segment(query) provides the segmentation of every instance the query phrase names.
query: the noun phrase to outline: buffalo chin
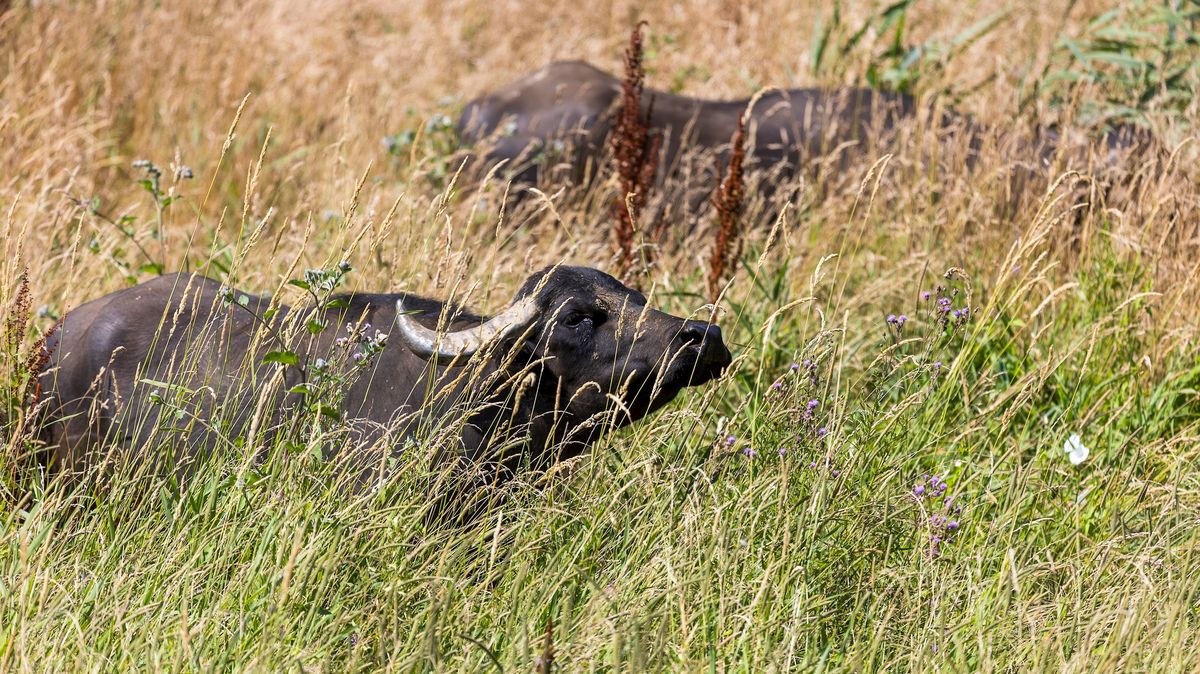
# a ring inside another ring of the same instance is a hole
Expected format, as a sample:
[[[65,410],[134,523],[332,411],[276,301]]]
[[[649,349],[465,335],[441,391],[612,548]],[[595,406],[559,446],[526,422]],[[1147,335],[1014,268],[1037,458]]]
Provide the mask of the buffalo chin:
[[[720,377],[724,370],[723,364],[701,362],[697,361],[685,362],[676,361],[663,373],[657,373],[642,381],[634,388],[636,392],[629,404],[634,422],[657,411],[675,399],[683,389],[700,385]]]

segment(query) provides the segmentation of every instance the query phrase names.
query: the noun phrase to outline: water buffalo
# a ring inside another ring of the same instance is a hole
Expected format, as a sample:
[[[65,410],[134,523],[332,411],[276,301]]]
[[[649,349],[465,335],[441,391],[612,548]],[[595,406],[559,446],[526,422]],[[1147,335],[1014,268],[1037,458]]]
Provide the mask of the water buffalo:
[[[279,446],[301,410],[326,402],[312,418],[338,417],[351,438],[337,451],[359,481],[375,479],[387,455],[413,437],[437,436],[457,462],[485,463],[506,477],[528,464],[541,467],[584,451],[604,429],[634,423],[668,403],[683,389],[717,378],[732,359],[717,325],[673,316],[647,307],[647,298],[600,271],[560,265],[535,273],[527,279],[508,308],[488,319],[446,303],[404,294],[352,294],[336,297],[324,309],[270,307],[270,300],[225,289],[219,282],[194,274],[170,274],[105,296],[68,312],[48,339],[51,357],[39,378],[44,414],[44,460],[52,473],[80,473],[97,468],[118,470],[121,464],[188,475],[199,459],[221,448],[247,453],[246,461],[262,460],[263,447]],[[379,451],[375,458],[356,462],[354,456],[370,445]]]
[[[585,178],[591,164],[602,154],[613,125],[614,111],[621,95],[621,80],[581,60],[552,63],[466,104],[456,125],[464,143],[481,147],[484,164],[489,167],[506,159],[512,175],[518,182],[535,182],[546,155],[566,155],[575,179]],[[750,124],[748,168],[773,168],[782,165],[788,173],[814,159],[840,161],[874,144],[891,132],[899,120],[912,117],[918,108],[911,96],[865,88],[822,89],[801,88],[769,91],[756,102]],[[748,100],[707,100],[646,88],[642,96],[642,113],[649,113],[649,130],[661,136],[660,159],[669,172],[680,163],[681,153],[691,148],[715,151],[725,157],[740,115],[747,109]],[[948,112],[941,122],[948,127],[960,119]]]
[[[768,91],[755,103],[748,125],[746,169],[758,178],[755,193],[766,198],[803,169],[819,173],[822,167],[845,169],[852,158],[865,156],[870,159],[895,151],[901,122],[926,115],[926,124],[916,127],[931,132],[938,142],[917,151],[920,165],[938,165],[958,152],[963,166],[974,167],[984,142],[995,142],[998,156],[1011,160],[1009,192],[1016,196],[1031,183],[1043,186],[1048,168],[1060,153],[1073,168],[1088,167],[1090,156],[1097,156],[1095,171],[1112,175],[1132,149],[1142,150],[1141,156],[1152,156],[1155,144],[1149,132],[1127,124],[1106,128],[1097,144],[1078,132],[1039,127],[1026,134],[1013,129],[987,129],[967,115],[919,106],[911,96],[863,88],[803,88]],[[461,139],[487,170],[505,160],[507,175],[517,183],[536,183],[546,169],[566,168],[566,176],[555,173],[549,177],[586,183],[606,153],[621,95],[621,80],[582,61],[554,62],[467,103],[456,125]],[[686,215],[694,215],[703,208],[717,183],[715,164],[725,165],[738,120],[750,100],[705,100],[647,88],[642,94],[642,113],[649,113],[648,129],[661,138],[659,183],[674,178],[676,194],[668,195]]]

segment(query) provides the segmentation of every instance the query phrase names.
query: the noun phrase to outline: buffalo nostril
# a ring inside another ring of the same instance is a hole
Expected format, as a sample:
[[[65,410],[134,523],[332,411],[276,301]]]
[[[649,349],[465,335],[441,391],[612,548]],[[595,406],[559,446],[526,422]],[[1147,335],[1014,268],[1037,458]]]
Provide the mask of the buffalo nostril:
[[[700,346],[706,342],[711,344],[721,342],[721,332],[719,327],[714,325],[698,322],[690,322],[680,331],[680,337],[685,346]]]

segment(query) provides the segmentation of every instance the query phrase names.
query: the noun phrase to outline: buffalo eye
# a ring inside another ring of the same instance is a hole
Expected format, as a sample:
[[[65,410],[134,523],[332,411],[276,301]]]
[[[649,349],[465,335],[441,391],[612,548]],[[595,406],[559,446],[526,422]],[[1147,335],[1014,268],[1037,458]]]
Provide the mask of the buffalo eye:
[[[581,312],[576,312],[568,315],[562,320],[562,324],[566,327],[574,329],[583,328],[592,328],[594,324],[594,318],[589,314]]]

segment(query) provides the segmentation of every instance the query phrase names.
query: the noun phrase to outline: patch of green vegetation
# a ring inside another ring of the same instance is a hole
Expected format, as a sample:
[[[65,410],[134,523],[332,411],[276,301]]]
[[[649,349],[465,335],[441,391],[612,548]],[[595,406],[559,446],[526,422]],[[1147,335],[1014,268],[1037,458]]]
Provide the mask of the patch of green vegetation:
[[[775,314],[794,294],[786,274],[763,274],[736,299],[731,338],[745,358],[740,368],[713,390],[693,392],[652,420],[614,436],[546,480],[516,484],[474,526],[453,530],[427,526],[422,516],[429,489],[422,460],[377,493],[347,496],[310,461],[273,460],[249,472],[217,459],[188,485],[120,483],[93,493],[36,487],[28,499],[5,508],[0,536],[0,660],[19,667],[42,662],[67,671],[101,660],[114,668],[528,671],[551,657],[559,670],[787,671],[1039,669],[1186,669],[1193,663],[1200,556],[1196,549],[1197,352],[1162,348],[1160,333],[1142,326],[1155,309],[1153,288],[1138,265],[1105,245],[1087,251],[1090,263],[1063,287],[1049,288],[1038,232],[986,284],[952,271],[903,292],[917,308],[881,318],[852,313],[843,327],[822,329],[803,308]],[[1063,445],[1075,433],[1091,452],[1074,465]]]

